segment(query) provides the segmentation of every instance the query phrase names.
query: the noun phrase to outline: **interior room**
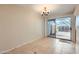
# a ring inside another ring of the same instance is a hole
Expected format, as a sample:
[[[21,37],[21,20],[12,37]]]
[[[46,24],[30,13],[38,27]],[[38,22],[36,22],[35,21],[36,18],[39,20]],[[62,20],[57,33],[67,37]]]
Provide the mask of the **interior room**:
[[[79,28],[79,5],[77,4],[1,4],[0,7],[0,54],[78,54],[79,52],[79,30],[78,32]]]

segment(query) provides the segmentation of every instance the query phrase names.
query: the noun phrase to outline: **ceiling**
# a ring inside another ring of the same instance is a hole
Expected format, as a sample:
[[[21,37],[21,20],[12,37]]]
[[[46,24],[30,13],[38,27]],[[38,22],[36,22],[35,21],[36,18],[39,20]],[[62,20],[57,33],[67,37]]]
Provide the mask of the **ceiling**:
[[[41,12],[42,9],[44,9],[42,8],[46,6],[50,11],[51,14],[64,14],[73,13],[75,9],[75,6],[77,5],[73,4],[51,4],[47,5],[41,4],[43,5],[33,5],[33,7],[34,7],[36,11]]]
[[[49,11],[50,9],[50,14],[56,14],[54,15],[65,14],[70,14],[68,13],[72,14],[74,12],[76,4],[26,4],[24,5],[25,4],[19,6],[21,6],[27,7],[27,6],[32,8],[34,10],[39,13],[41,13],[43,9],[43,7],[47,7],[48,9]]]

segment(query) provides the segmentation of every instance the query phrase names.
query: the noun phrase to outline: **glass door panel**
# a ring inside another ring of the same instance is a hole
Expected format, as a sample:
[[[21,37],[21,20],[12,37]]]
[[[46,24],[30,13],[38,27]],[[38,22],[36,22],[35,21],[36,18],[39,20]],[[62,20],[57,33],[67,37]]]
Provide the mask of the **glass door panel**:
[[[56,24],[55,19],[50,19],[52,20],[48,20],[48,36],[51,37],[56,37]]]
[[[69,41],[71,39],[70,34],[71,36],[71,29],[70,31],[71,27],[71,18],[67,17],[62,17],[64,18],[57,18],[56,21],[56,38],[68,39]]]

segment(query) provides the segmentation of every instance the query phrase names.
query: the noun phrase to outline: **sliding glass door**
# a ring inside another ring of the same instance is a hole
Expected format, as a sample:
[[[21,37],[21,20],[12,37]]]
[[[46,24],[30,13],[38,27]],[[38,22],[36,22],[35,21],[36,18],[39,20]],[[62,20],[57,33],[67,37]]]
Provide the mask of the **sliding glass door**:
[[[76,41],[79,45],[79,16],[76,16]]]
[[[69,17],[64,17],[62,18],[57,18],[56,21],[56,38],[66,39],[71,40],[71,36],[70,38],[71,32],[71,18]]]
[[[55,19],[50,19],[52,20],[48,20],[48,36],[51,37],[56,37],[56,24]]]
[[[48,20],[48,36],[56,38],[64,39],[71,40],[71,36],[70,38],[71,32],[71,18],[69,17],[62,17],[64,18],[59,18]]]

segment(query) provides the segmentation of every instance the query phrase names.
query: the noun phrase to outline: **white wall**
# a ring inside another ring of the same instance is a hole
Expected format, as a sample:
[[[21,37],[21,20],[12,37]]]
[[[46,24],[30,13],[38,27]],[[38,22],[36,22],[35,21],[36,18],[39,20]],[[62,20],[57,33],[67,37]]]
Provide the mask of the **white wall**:
[[[74,13],[75,17],[77,15],[79,15],[79,5],[76,5]]]
[[[25,7],[21,6],[17,5],[19,6],[15,5],[0,5],[0,52],[2,52],[9,49],[16,47],[22,44],[27,43],[31,41],[33,41],[37,39],[39,39],[43,37],[43,27],[44,29],[43,25],[43,21],[39,15],[33,11],[30,7],[26,6]]]
[[[71,17],[72,21],[71,19],[71,28],[72,26],[71,34],[71,38],[74,43],[76,43],[76,26],[75,28],[76,24],[76,18],[73,14]]]

